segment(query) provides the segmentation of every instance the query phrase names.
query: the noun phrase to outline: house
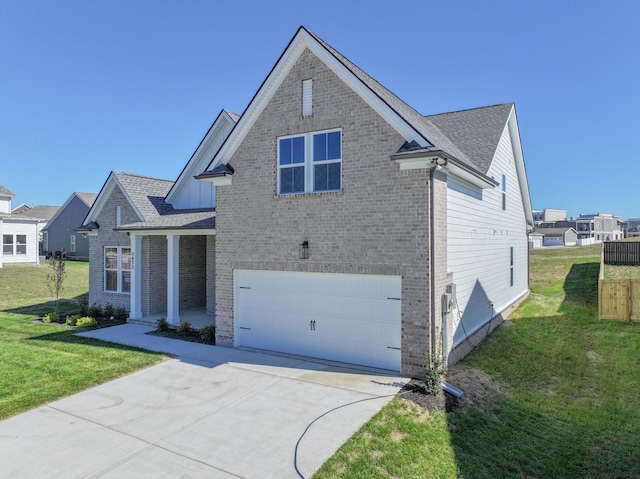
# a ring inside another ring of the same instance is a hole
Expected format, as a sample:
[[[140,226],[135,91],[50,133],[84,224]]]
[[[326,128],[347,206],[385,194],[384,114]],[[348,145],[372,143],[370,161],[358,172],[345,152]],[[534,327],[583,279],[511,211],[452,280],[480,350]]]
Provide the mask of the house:
[[[574,246],[577,244],[578,234],[574,228],[570,227],[559,227],[557,228],[543,228],[537,231],[539,233],[543,235],[543,246]]]
[[[61,257],[78,258],[88,258],[89,254],[89,243],[88,238],[76,232],[75,229],[81,225],[89,210],[98,195],[94,193],[88,193],[74,192],[58,210],[49,221],[43,231],[43,249],[48,254],[54,254],[59,253]]]
[[[311,32],[301,26],[241,116],[222,111],[175,183],[112,172],[82,226],[90,236],[90,302],[129,306],[131,321],[151,321],[160,314],[176,325],[189,310],[200,308],[215,316],[217,344],[266,349],[395,370],[408,375],[421,374],[426,353],[443,354],[450,365],[465,355],[528,293],[528,232],[534,227],[515,107],[510,103],[424,117]]]
[[[546,208],[542,210],[534,210],[533,213],[534,224],[538,225],[539,224],[545,222],[550,222],[566,220],[567,216],[566,210],[552,209]]]
[[[636,237],[640,236],[640,218],[630,218],[624,222],[620,222],[620,226],[623,231],[624,238]]]
[[[624,233],[621,224],[619,216],[607,213],[598,213],[596,214],[580,214],[578,218],[571,218],[567,220],[546,222],[538,225],[539,229],[548,228],[574,228],[578,235],[577,245],[585,245],[607,241],[612,241],[624,238]]]
[[[11,202],[15,195],[0,185],[0,236],[2,240],[2,249],[0,253],[0,268],[4,264],[38,264],[41,251],[41,231],[59,207],[41,205],[30,208],[21,208],[18,213],[12,213]]]

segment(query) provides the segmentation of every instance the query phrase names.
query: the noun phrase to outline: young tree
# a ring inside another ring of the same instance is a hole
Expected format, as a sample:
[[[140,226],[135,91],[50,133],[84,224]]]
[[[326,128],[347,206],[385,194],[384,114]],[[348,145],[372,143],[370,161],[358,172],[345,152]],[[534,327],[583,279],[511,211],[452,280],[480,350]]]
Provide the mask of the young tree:
[[[55,300],[55,312],[58,313],[59,305],[59,300],[60,294],[63,290],[63,283],[66,276],[65,266],[65,262],[61,257],[57,258],[53,255],[49,262],[50,269],[46,279],[48,288]]]

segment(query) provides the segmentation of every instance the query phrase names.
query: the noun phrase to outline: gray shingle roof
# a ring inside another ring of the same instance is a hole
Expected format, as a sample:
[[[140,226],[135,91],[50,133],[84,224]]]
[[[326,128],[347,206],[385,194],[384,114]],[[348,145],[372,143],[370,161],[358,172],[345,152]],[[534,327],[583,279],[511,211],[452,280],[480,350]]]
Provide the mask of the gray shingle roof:
[[[504,104],[427,116],[426,118],[439,127],[473,162],[482,173],[486,174],[491,164],[499,141],[513,107],[513,103]]]
[[[236,123],[238,122],[241,116],[241,115],[230,111],[225,109],[224,111],[230,116],[232,120]]]
[[[478,168],[469,157],[448,138],[429,118],[423,116],[378,82],[354,64],[344,56],[313,33],[307,30],[307,31],[350,71],[374,93],[433,145],[436,149],[440,149],[445,151],[459,160],[473,167]]]
[[[122,225],[115,230],[141,230],[164,229],[193,228],[196,229],[204,228],[208,229],[215,228],[215,211],[211,209],[194,209],[192,210],[174,210],[145,222],[139,222]]]
[[[14,194],[6,188],[4,186],[0,185],[0,196],[4,196],[15,197],[17,196]]]
[[[8,218],[15,219],[40,220],[48,221],[53,217],[60,207],[60,206],[39,205],[28,209],[21,213],[17,213],[13,214]]]
[[[79,192],[75,192],[75,194],[79,197],[90,207],[92,206],[96,199],[98,195],[99,194],[91,193]]]
[[[541,228],[537,230],[536,231],[536,232],[544,235],[545,236],[550,235],[563,235],[568,231],[574,229],[570,227],[562,227],[560,228]]]
[[[113,174],[120,183],[131,200],[143,217],[143,221],[150,221],[173,210],[172,206],[163,200],[173,185],[174,181],[154,178],[127,173],[119,172],[113,172]]]

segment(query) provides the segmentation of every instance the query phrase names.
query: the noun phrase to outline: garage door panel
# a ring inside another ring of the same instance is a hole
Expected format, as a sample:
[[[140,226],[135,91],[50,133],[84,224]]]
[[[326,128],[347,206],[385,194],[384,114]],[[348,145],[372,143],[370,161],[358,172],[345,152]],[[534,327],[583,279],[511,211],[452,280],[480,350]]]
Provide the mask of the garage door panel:
[[[365,275],[236,270],[235,275],[235,301],[238,344],[242,345],[398,370],[400,369],[400,351],[401,277]]]

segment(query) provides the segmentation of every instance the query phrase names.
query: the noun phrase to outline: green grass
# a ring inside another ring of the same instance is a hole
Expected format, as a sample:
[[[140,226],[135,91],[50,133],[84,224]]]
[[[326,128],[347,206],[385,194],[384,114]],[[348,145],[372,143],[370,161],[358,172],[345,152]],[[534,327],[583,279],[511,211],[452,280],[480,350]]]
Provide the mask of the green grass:
[[[0,271],[0,420],[5,418],[126,374],[160,361],[163,356],[131,348],[75,336],[75,330],[55,324],[45,324],[30,321],[35,317],[53,310],[54,305],[46,284],[48,266],[5,266]],[[78,313],[80,298],[86,297],[88,286],[88,263],[67,262],[66,266],[68,274],[65,280],[60,310],[65,313]]]
[[[505,478],[623,478],[640,476],[640,324],[600,321],[597,317],[597,282],[600,246],[593,246],[531,251],[531,295],[512,315],[509,321],[499,328],[475,351],[450,371],[451,381],[466,391],[461,407],[452,413],[436,412],[424,417],[404,400],[395,398],[336,453],[313,478],[344,477],[354,478],[385,477],[412,478],[422,477]]]

